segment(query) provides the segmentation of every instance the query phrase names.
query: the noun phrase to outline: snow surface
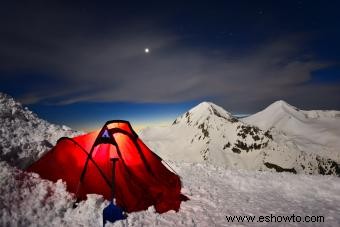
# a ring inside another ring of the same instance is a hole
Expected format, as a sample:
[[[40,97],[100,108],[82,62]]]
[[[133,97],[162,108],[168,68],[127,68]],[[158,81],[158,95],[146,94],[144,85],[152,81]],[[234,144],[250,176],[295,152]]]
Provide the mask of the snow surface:
[[[183,184],[182,192],[188,196],[191,200],[182,203],[179,212],[170,211],[163,214],[157,214],[151,206],[147,211],[131,213],[126,220],[105,226],[236,226],[254,226],[254,223],[228,223],[225,215],[247,215],[256,216],[273,214],[274,215],[325,216],[325,223],[314,223],[315,226],[340,226],[340,178],[332,176],[319,176],[297,175],[286,173],[277,173],[235,170],[228,170],[207,164],[179,163],[169,163],[182,178]],[[54,183],[41,179],[35,174],[25,173],[0,161],[0,210],[0,226],[102,226],[102,210],[109,203],[97,195],[89,195],[87,200],[80,203],[76,208],[71,208],[74,202],[72,195],[65,190],[65,184],[61,181]],[[312,223],[279,223],[285,226],[310,225]],[[278,223],[255,223],[255,225],[263,225],[272,226]]]
[[[5,160],[11,164],[19,167],[24,168],[35,160],[36,160],[45,152],[52,148],[56,142],[61,137],[72,137],[81,133],[70,129],[66,126],[60,126],[48,123],[47,121],[40,119],[32,112],[26,108],[23,107],[20,103],[15,101],[12,97],[0,92],[0,160]]]
[[[312,152],[329,157],[340,163],[340,111],[329,111],[311,110],[309,111],[301,110],[281,100],[274,103],[262,111],[248,117],[241,119],[245,122],[259,127],[262,129],[267,130],[273,128],[289,136],[292,141],[296,144],[299,149],[308,152]]]

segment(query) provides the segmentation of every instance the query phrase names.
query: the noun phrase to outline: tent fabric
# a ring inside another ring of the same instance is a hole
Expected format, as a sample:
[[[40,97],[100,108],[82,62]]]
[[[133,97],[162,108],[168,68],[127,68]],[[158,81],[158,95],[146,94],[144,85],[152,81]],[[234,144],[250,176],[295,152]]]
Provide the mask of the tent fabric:
[[[108,121],[101,130],[72,138],[62,137],[54,147],[26,170],[38,173],[42,178],[56,181],[59,179],[66,181],[68,190],[76,194],[77,198],[81,200],[86,199],[86,194],[102,194],[107,200],[112,200],[112,184],[114,184],[114,191],[117,205],[121,207],[127,212],[146,210],[149,206],[154,205],[157,212],[161,213],[171,210],[179,211],[181,201],[184,197],[180,194],[181,186],[180,177],[168,169],[162,164],[162,159],[150,150],[138,137],[128,121]],[[118,158],[115,164],[115,172],[113,176],[112,165],[113,167],[112,158]]]

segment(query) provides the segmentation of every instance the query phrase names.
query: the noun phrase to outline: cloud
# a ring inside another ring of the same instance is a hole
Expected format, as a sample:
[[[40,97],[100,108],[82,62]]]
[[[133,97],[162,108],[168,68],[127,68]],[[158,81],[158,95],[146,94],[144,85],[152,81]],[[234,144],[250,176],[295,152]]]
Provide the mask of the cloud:
[[[313,90],[322,92],[324,96],[332,96],[340,90],[330,85],[304,85],[310,78],[313,71],[329,66],[330,62],[323,62],[305,54],[303,48],[304,39],[299,36],[286,37],[260,44],[255,48],[238,53],[234,50],[199,47],[191,44],[188,39],[168,30],[164,30],[156,23],[143,23],[131,27],[133,23],[97,28],[98,24],[87,19],[83,16],[66,11],[59,15],[57,10],[50,9],[37,15],[28,15],[26,26],[18,21],[13,28],[4,28],[0,41],[5,44],[0,49],[0,66],[3,71],[10,72],[15,71],[41,73],[51,82],[38,87],[41,81],[34,79],[27,85],[27,90],[20,98],[26,104],[38,103],[42,102],[61,105],[84,101],[105,102],[117,101],[136,102],[180,102],[198,99],[213,98],[223,105],[235,107],[236,103],[250,106],[254,103],[264,103],[277,99],[292,99],[298,95],[300,100],[320,99],[313,94]],[[145,46],[151,50],[149,54],[144,53]],[[13,77],[11,72],[2,76]],[[49,23],[40,19],[46,17]],[[86,20],[79,23],[78,18]],[[89,27],[83,27],[87,22]]]

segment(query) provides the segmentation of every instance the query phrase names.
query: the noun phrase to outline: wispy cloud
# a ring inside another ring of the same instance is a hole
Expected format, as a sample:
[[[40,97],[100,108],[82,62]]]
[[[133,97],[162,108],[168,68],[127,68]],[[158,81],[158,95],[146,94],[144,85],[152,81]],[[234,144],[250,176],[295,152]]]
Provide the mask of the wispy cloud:
[[[29,16],[27,23],[35,24],[34,29],[29,25],[27,29],[19,22],[16,28],[6,28],[0,40],[4,45],[0,49],[1,69],[8,72],[17,71],[30,71],[44,74],[47,79],[53,82],[44,86],[34,86],[41,81],[34,80],[27,84],[27,90],[20,99],[27,104],[42,102],[53,104],[67,104],[84,101],[108,102],[113,101],[142,102],[178,102],[209,97],[218,100],[220,104],[227,106],[244,105],[250,106],[254,103],[265,103],[277,99],[298,99],[305,100],[316,99],[320,101],[321,97],[314,94],[321,91],[323,97],[333,97],[340,92],[340,88],[330,85],[309,85],[303,83],[309,80],[313,71],[329,66],[330,62],[324,62],[305,54],[303,48],[304,37],[285,37],[259,44],[258,47],[250,49],[241,53],[226,49],[202,48],[190,44],[187,39],[173,32],[162,30],[155,24],[146,26],[142,25],[126,27],[123,25],[111,27],[109,25],[97,32],[96,25],[88,21],[90,28],[82,26],[77,27],[76,17],[87,20],[83,16],[66,12],[62,15],[54,15],[52,8],[50,12],[44,12],[43,15]],[[50,20],[54,21],[62,17],[63,29],[49,27],[46,21],[36,21],[45,16]],[[149,54],[144,53],[145,46],[151,49]],[[70,17],[73,24],[66,25]],[[340,102],[339,97],[335,102]]]

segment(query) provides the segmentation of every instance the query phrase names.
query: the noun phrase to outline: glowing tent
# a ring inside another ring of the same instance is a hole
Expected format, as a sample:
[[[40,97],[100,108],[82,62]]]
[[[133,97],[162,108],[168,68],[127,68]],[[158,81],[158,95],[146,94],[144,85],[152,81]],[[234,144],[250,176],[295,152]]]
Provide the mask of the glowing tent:
[[[86,194],[93,193],[100,194],[111,201],[114,193],[117,205],[121,207],[128,212],[143,210],[148,208],[149,206],[154,205],[157,212],[162,213],[172,209],[178,211],[183,195],[180,194],[181,184],[179,176],[163,165],[162,159],[150,150],[139,138],[127,121],[118,120],[116,121],[108,121],[98,133],[98,131],[72,138],[63,137],[57,142],[56,146],[29,167],[28,171],[36,172],[43,178],[55,181],[62,178],[67,184],[67,189],[72,192],[81,200],[86,198]]]

